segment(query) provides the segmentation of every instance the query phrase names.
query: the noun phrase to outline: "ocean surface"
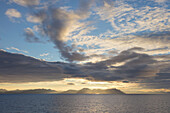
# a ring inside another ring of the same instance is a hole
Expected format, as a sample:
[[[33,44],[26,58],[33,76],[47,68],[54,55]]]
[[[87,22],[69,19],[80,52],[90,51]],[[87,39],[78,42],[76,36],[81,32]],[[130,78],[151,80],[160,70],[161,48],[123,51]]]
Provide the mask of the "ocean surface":
[[[170,95],[66,95],[44,94],[21,94],[17,95],[13,94],[11,95],[0,95],[0,113],[170,113]]]

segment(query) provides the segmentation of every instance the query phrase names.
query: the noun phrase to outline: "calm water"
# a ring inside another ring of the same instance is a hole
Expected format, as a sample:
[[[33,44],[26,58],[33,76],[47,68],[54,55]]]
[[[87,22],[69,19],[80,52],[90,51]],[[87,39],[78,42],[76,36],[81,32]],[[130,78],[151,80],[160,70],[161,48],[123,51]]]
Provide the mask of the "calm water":
[[[0,113],[170,113],[170,95],[0,95]]]

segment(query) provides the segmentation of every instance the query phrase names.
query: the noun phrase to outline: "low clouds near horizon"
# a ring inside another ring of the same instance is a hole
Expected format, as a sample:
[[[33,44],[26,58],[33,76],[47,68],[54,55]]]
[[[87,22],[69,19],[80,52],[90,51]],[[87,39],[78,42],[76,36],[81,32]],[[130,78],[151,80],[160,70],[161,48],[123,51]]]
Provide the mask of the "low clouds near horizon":
[[[139,48],[133,48],[128,50],[124,51],[118,55],[111,58],[107,60],[95,63],[75,64],[75,63],[53,62],[42,61],[31,57],[25,56],[21,54],[7,53],[9,52],[0,51],[0,64],[1,62],[0,69],[0,78],[1,78],[0,82],[3,83],[16,83],[29,82],[52,81],[56,81],[61,80],[65,78],[81,78],[93,81],[126,81],[140,83],[145,83],[147,84],[149,80],[149,87],[151,87],[168,88],[168,81],[170,72],[169,71],[169,66],[170,68],[168,57],[169,59],[169,55],[159,56],[150,56],[146,54],[142,54],[134,52],[137,50],[142,50]],[[119,66],[113,66],[119,63],[120,63],[124,64]],[[166,80],[167,82],[163,82]],[[68,85],[72,85],[74,84],[70,84]]]

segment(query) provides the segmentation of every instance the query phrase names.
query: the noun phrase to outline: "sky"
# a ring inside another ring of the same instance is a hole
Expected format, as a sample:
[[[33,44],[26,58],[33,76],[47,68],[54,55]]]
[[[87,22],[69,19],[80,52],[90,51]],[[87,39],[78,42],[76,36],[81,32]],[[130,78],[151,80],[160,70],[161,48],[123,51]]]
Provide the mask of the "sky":
[[[0,0],[0,89],[14,90],[17,89],[28,89],[47,88],[62,91],[70,89],[79,89],[83,88],[100,89],[116,88],[128,93],[163,93],[170,92],[170,7],[170,0],[47,0]]]

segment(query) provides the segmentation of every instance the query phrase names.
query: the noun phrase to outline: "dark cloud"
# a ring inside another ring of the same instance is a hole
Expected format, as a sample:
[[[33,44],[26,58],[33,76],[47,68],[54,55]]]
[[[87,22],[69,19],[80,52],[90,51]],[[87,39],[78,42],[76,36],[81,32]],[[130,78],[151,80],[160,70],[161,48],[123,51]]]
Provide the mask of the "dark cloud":
[[[145,49],[140,47],[139,47],[135,47],[128,50],[129,51],[143,51]]]
[[[170,60],[170,54],[166,54],[164,55],[160,55],[152,56],[156,59],[163,59],[159,62],[169,62]]]
[[[129,83],[129,81],[121,81],[124,83]]]
[[[56,65],[54,66],[51,65],[46,62],[35,59],[31,57],[26,56],[19,54],[15,54],[9,53],[2,51],[0,51],[0,82],[32,82],[45,81],[49,81],[60,80],[68,76],[64,74],[63,73],[62,67],[61,69],[60,66]]]
[[[152,51],[163,50],[168,50],[170,48],[166,47],[161,47],[163,48],[158,48],[146,50],[148,51]]]
[[[90,77],[95,80],[114,81],[118,80],[122,80],[126,78],[131,79],[135,78],[134,79],[151,77],[156,76],[157,71],[156,66],[152,65],[155,63],[157,63],[157,61],[152,58],[153,57],[146,54],[135,53],[134,51],[137,50],[142,50],[144,49],[135,47],[122,52],[118,55],[111,58],[107,60],[95,63],[88,63],[85,65],[84,66],[82,70]],[[111,66],[117,63],[121,63],[124,62],[124,65],[118,66]]]
[[[152,67],[153,71],[154,69],[157,70],[155,74],[156,75],[152,77],[148,77],[144,79],[140,79],[140,81],[132,81],[135,82],[140,83],[140,86],[144,88],[148,88],[163,89],[165,88],[166,89],[170,88],[169,84],[170,82],[170,55],[159,55],[155,56],[151,56],[156,60],[157,60],[155,64]]]
[[[92,7],[94,0],[81,0],[79,6],[78,10],[76,11],[78,15],[85,16],[87,15],[90,8]]]
[[[38,43],[36,42],[41,43],[43,42],[37,37],[35,35],[32,29],[28,28],[27,27],[24,31],[24,36],[26,37],[26,41],[32,43]]]
[[[81,0],[79,8],[75,11],[67,11],[60,8],[52,8],[50,7],[46,9],[41,10],[33,14],[35,17],[40,19],[41,21],[41,27],[43,31],[43,33],[45,33],[56,46],[59,50],[63,58],[68,61],[82,61],[87,59],[90,57],[83,55],[85,54],[81,53],[78,52],[76,47],[72,45],[70,46],[68,46],[65,42],[66,35],[67,35],[77,21],[83,20],[87,18],[89,14],[88,15],[88,11],[90,8],[93,0]],[[32,34],[31,35],[31,36],[27,35],[28,39],[32,38],[32,36],[35,42],[37,38]],[[38,43],[38,40],[37,41]]]
[[[123,75],[128,77],[129,78],[138,77],[143,78],[141,77],[155,76],[156,72],[157,74],[157,69],[156,71],[155,67],[152,66],[153,63],[157,63],[156,62],[151,56],[145,54],[133,53],[131,54],[136,54],[133,60],[127,62],[122,66],[121,66],[116,70],[114,71],[119,75],[123,74]]]
[[[67,83],[67,85],[76,85],[73,83]]]
[[[122,81],[125,83],[132,82],[141,83],[142,87],[159,88],[169,88],[170,73],[169,69],[170,71],[169,55],[150,56],[146,54],[142,54],[134,52],[134,49],[136,52],[136,48],[132,48],[122,52],[118,56],[114,56],[107,60],[95,63],[78,64],[72,63],[55,62],[51,62],[41,61],[31,57],[26,56],[19,54],[9,53],[4,51],[0,51],[0,82],[29,82],[48,81],[52,81],[61,80],[65,78],[82,78],[93,81]],[[119,66],[113,66],[118,63],[123,63],[123,64]],[[162,60],[156,60],[161,59]]]
[[[72,51],[75,49],[71,46],[67,46],[64,42],[64,39],[66,35],[67,32],[75,21],[76,21],[77,17],[76,16],[78,15],[68,13],[60,9],[49,9],[47,14],[48,14],[47,18],[43,21],[42,26],[44,31],[50,39],[56,46],[60,51],[61,54],[66,60],[71,61],[77,60],[78,61],[85,60],[87,57],[82,54],[79,53],[75,51]]]
[[[166,49],[168,45],[169,48],[170,38],[170,33],[168,30],[167,32],[165,31],[161,32],[151,33],[146,34],[136,35],[141,38],[146,39],[149,41],[154,42],[152,43],[156,43],[160,46],[161,44],[162,47],[157,48],[158,50],[162,49]]]
[[[144,88],[153,89],[169,89],[170,87],[169,85],[170,81],[170,77],[168,76],[164,77],[166,76],[162,77],[164,76],[158,76],[154,78],[149,78],[138,81],[136,81],[137,84],[138,82],[140,86]]]
[[[136,48],[132,48],[125,51],[123,51],[118,55],[110,58],[110,59],[103,61],[95,63],[89,63],[86,65],[90,65],[86,68],[95,69],[93,68],[98,69],[107,69],[108,67],[106,66],[112,66],[110,65],[115,64],[121,62],[125,62],[125,61],[133,59],[139,57],[141,54],[133,52],[133,51],[138,50],[144,50],[142,48],[134,47]]]
[[[11,82],[9,83],[18,82],[31,82],[48,81],[52,81],[61,80],[65,78],[70,78],[75,75],[78,75],[84,72],[82,71],[81,70],[82,66],[77,64],[70,63],[56,62],[48,62],[40,60],[20,54],[10,53],[0,50],[0,82]]]
[[[170,31],[161,31],[163,32],[159,32],[147,34],[146,34],[142,36],[141,34],[142,37],[151,38],[153,37],[158,38],[165,39],[162,41],[169,40],[170,40]],[[154,40],[154,39],[153,38],[153,40]]]

